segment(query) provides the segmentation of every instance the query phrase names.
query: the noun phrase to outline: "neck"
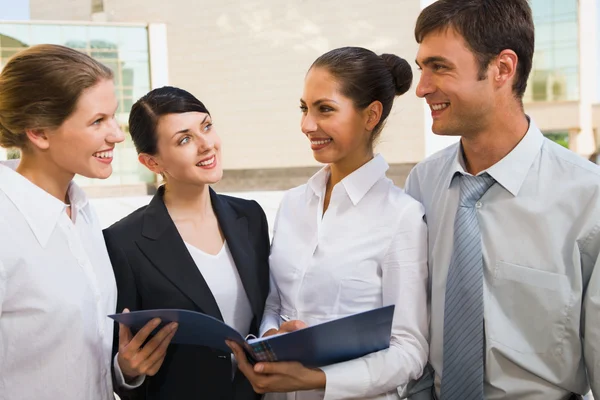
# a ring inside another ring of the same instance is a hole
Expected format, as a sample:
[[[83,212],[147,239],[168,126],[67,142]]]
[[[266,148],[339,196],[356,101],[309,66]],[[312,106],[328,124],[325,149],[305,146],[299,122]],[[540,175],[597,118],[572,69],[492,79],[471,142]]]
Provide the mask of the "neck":
[[[67,172],[63,170],[55,164],[43,158],[24,151],[16,171],[34,184],[50,194],[62,202],[69,204],[68,194],[68,190],[70,183],[74,178],[74,174]]]
[[[330,163],[330,176],[328,184],[329,187],[332,188],[338,183],[353,172],[355,171],[368,162],[374,157],[373,151],[369,150],[363,155],[356,157],[351,160],[347,160],[345,159],[335,163]]]
[[[498,162],[511,152],[518,144],[526,134],[529,126],[529,122],[521,109],[510,112],[500,113],[492,118],[485,129],[480,131],[475,134],[461,137],[461,143],[467,172],[475,175],[482,171],[487,169]]]
[[[167,183],[163,200],[167,208],[173,217],[182,216],[193,214],[194,216],[202,218],[213,213],[208,185],[193,185],[178,183]]]

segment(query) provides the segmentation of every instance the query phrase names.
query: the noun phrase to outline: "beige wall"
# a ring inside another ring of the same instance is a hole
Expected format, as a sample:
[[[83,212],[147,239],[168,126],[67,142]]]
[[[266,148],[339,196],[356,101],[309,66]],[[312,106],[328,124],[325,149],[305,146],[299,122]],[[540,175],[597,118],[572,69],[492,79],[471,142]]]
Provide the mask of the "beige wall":
[[[92,0],[58,0],[54,1],[42,0],[29,0],[30,8],[30,18],[33,20],[68,20],[90,20]]]
[[[391,52],[407,58],[412,66],[417,49],[412,32],[421,5],[417,0],[400,0],[384,4],[353,0],[287,2],[270,0],[209,2],[190,0],[174,0],[167,2],[155,0],[105,0],[105,13],[107,22],[164,22],[167,27],[170,84],[189,90],[204,102],[213,115],[216,127],[224,142],[224,167],[230,169],[295,167],[315,165],[309,146],[299,128],[300,113],[298,108],[305,72],[317,56],[333,48],[348,45],[365,46],[379,53]],[[414,88],[397,101],[378,148],[390,163],[416,162],[423,158],[425,150],[423,104],[414,94]],[[74,19],[81,18],[81,13],[62,6],[75,0],[52,0],[52,8],[39,0],[31,0],[32,18]],[[90,0],[77,0],[86,4],[89,11]]]
[[[567,102],[545,103],[541,102],[533,103],[525,103],[525,110],[527,114],[531,116],[542,131],[567,131],[572,129],[576,129],[580,126],[579,117],[579,102]]]
[[[525,109],[526,113],[531,116],[542,131],[564,131],[569,133],[569,145],[570,149],[583,156],[587,157],[591,154],[596,151],[598,141],[597,134],[600,128],[600,105],[595,105],[590,108],[591,121],[590,124],[592,131],[591,138],[584,138],[587,140],[581,140],[584,133],[580,117],[581,115],[581,107],[585,107],[582,103],[574,101],[569,102],[540,103],[525,103]]]

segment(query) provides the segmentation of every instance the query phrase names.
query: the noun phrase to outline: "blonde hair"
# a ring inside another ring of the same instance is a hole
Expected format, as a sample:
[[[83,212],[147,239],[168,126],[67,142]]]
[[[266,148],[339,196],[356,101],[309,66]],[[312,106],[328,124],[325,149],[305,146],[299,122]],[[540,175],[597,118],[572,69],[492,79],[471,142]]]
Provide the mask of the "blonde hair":
[[[44,44],[30,47],[14,55],[8,62],[0,74],[0,147],[25,149],[28,141],[25,131],[29,129],[58,128],[74,111],[78,100],[84,90],[93,86],[101,80],[113,78],[113,73],[109,68],[85,54],[65,46]]]

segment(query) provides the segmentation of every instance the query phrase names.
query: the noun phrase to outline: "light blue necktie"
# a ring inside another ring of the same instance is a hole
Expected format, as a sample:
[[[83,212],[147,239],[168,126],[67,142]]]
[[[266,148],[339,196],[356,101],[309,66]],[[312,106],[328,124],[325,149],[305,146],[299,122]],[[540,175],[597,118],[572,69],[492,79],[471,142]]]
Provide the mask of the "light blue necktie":
[[[483,263],[480,231],[476,212],[480,206],[479,200],[495,181],[492,177],[485,173],[479,176],[460,175],[460,198],[454,225],[454,247],[447,278],[445,299],[443,347],[443,365],[441,391],[441,400],[483,400],[484,363],[483,272]]]

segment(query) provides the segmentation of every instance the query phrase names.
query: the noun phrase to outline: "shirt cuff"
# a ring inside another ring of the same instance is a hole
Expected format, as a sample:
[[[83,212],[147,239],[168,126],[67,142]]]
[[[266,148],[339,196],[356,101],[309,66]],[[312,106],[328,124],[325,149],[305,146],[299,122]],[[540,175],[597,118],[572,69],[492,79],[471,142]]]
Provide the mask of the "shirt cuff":
[[[130,390],[135,389],[141,386],[145,380],[146,375],[141,375],[137,377],[131,382],[127,383],[121,370],[120,366],[118,362],[118,353],[114,356],[113,363],[116,382],[119,388]]]
[[[265,315],[262,322],[260,327],[259,332],[260,337],[262,337],[265,333],[271,329],[279,329],[279,317],[272,314],[270,315]]]
[[[371,386],[369,370],[366,364],[362,363],[358,360],[351,360],[351,361],[325,366],[319,368],[326,374],[326,385],[323,400],[343,399],[356,398],[357,394],[365,392]],[[347,364],[352,363],[352,365]]]

